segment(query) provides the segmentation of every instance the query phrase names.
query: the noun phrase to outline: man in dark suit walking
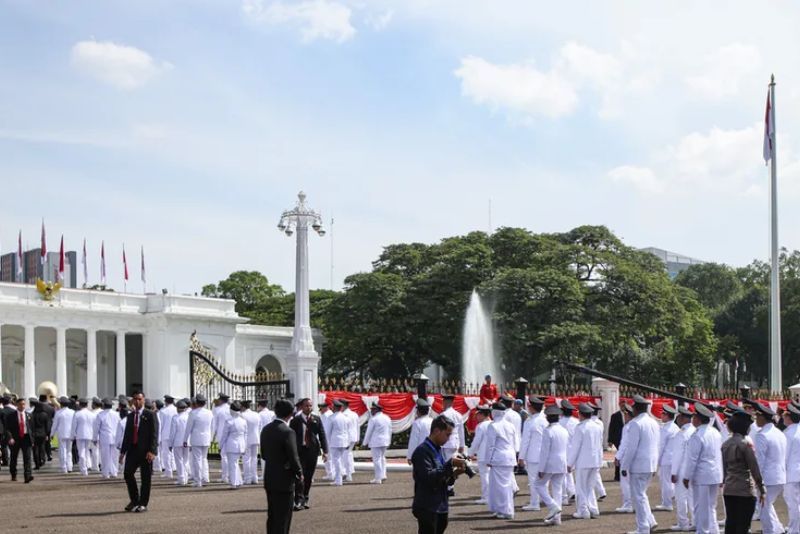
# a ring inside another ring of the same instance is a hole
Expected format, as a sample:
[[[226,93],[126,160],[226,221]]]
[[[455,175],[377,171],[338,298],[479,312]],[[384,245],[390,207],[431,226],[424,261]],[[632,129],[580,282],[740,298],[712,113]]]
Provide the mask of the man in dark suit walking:
[[[36,401],[31,415],[32,419],[32,433],[34,441],[33,455],[34,459],[35,469],[38,470],[47,462],[47,448],[46,443],[49,442],[52,425],[52,418],[49,412],[45,406],[46,402]]]
[[[328,447],[325,432],[320,418],[311,412],[312,404],[310,398],[304,398],[299,401],[297,405],[300,411],[290,422],[291,429],[295,431],[298,453],[302,467],[304,481],[301,488],[299,484],[295,494],[295,511],[309,508],[309,495],[320,452],[323,456],[323,461],[327,461]]]
[[[39,396],[39,404],[43,410],[48,414],[50,420],[51,426],[54,416],[55,418],[55,408],[50,402],[47,395],[43,394]],[[47,462],[52,460],[52,452],[50,440],[49,438],[45,442],[45,450],[47,458]],[[49,436],[49,430],[47,435]]]
[[[158,422],[156,414],[144,408],[145,398],[141,392],[136,392],[132,398],[133,410],[128,414],[120,452],[119,462],[124,461],[124,475],[130,499],[129,504],[125,507],[125,511],[146,512],[149,501],[152,471],[152,463],[158,452]],[[141,492],[137,486],[135,475],[136,470],[140,470]]]
[[[9,416],[14,414],[16,410],[12,404],[10,396],[3,396],[0,400],[2,407],[0,410],[0,419],[4,425]],[[9,465],[10,459],[9,449],[6,437],[5,430],[0,435],[0,463],[3,465]]]
[[[612,415],[609,422],[608,433],[608,441],[609,445],[613,445],[618,450],[620,446],[622,437],[622,431],[624,424],[623,416],[621,410],[625,403],[621,398],[619,401],[619,410]],[[615,465],[615,474],[614,481],[620,481],[620,470],[619,465]]]
[[[23,457],[24,480],[26,484],[33,480],[31,467],[32,459],[32,448],[33,444],[32,431],[32,423],[31,416],[25,410],[26,402],[24,398],[19,398],[16,404],[17,408],[14,412],[7,415],[5,421],[5,433],[6,441],[10,447],[10,459],[9,468],[12,482],[17,480],[17,469],[18,457],[21,449]]]
[[[290,530],[296,482],[303,480],[302,469],[298,455],[296,434],[289,426],[289,422],[292,417],[294,407],[290,401],[282,399],[275,403],[274,410],[276,418],[262,429],[260,437],[261,454],[265,464],[264,483],[268,503],[266,530],[268,534],[287,534]]]

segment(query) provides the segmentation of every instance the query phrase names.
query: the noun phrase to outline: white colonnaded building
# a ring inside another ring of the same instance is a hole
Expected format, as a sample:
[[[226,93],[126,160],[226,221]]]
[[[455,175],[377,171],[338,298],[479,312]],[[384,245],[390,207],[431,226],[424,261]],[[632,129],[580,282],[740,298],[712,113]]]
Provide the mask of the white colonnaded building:
[[[293,328],[253,325],[236,313],[234,300],[165,294],[136,294],[80,289],[60,289],[48,302],[34,284],[0,283],[0,382],[13,392],[26,397],[36,396],[40,385],[47,380],[56,384],[59,395],[77,395],[81,397],[113,397],[139,389],[152,399],[168,394],[178,398],[190,395],[190,335],[195,332],[199,340],[228,370],[244,375],[259,372],[284,374],[290,383],[289,389],[298,398],[317,398],[318,357],[312,345],[320,347],[322,340],[319,332],[306,327],[306,351],[299,352],[292,346]]]

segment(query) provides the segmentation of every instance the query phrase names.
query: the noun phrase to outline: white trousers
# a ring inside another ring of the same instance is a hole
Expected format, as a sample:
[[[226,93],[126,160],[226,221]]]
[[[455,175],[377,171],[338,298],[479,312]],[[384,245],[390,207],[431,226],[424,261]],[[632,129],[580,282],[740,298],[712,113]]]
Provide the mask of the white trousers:
[[[694,517],[697,534],[719,534],[719,529],[716,512],[717,498],[719,489],[719,485],[715,484],[711,485],[699,485],[695,484],[692,487],[694,502]]]
[[[675,490],[675,486],[671,480],[671,465],[661,465],[658,472],[660,481],[661,507],[672,508],[673,506],[673,501]]]
[[[599,511],[595,492],[596,476],[600,468],[580,468],[575,470],[577,513],[584,516],[597,515]]]
[[[573,473],[568,472],[565,476],[563,488],[562,492],[563,504],[569,504],[569,498],[576,494],[575,481]]]
[[[101,456],[100,462],[101,466],[101,474],[103,478],[109,478],[116,477],[118,473],[118,453],[114,444],[110,444],[100,441],[97,446],[100,452]]]
[[[630,483],[630,473],[626,476],[620,475],[620,485],[622,500],[622,508],[632,508],[631,494]]]
[[[90,450],[89,457],[90,463],[89,468],[99,472],[101,469],[101,451],[98,445],[95,445],[94,442],[90,442],[89,449]]]
[[[330,449],[334,483],[336,485],[342,485],[342,481],[345,474],[346,468],[345,463],[348,449],[345,447],[331,447]]]
[[[784,487],[783,497],[787,507],[789,520],[788,527],[788,534],[800,534],[800,482],[787,482]]]
[[[493,465],[489,471],[489,485],[488,502],[489,510],[494,513],[508,515],[513,517],[514,513],[514,466],[497,466]]]
[[[652,525],[656,523],[653,515],[651,511],[649,500],[647,494],[647,488],[652,477],[651,473],[632,473],[628,472],[630,483],[631,500],[635,512],[637,528],[636,532],[642,534],[649,534]]]
[[[159,456],[161,459],[161,467],[164,471],[164,475],[170,478],[173,478],[173,473],[176,469],[175,461],[173,452],[169,448],[169,441],[162,441],[159,445]]]
[[[693,486],[691,484],[689,488],[684,487],[681,481],[674,485],[675,489],[675,507],[677,519],[677,525],[683,528],[689,528],[692,524],[692,519],[694,511]]]
[[[354,445],[350,445],[347,449],[347,452],[345,456],[345,475],[350,478],[354,473],[355,469],[354,468],[354,456],[353,451]]]
[[[209,446],[191,446],[192,466],[192,477],[196,486],[202,486],[203,482],[208,482],[207,473],[207,457]]]
[[[221,469],[221,481],[228,483],[228,476],[229,472],[228,465],[228,459],[227,454],[222,453],[221,447],[220,449]]]
[[[244,476],[244,484],[257,484],[258,480],[258,470],[257,466],[258,458],[258,445],[247,445],[243,458]]]
[[[530,495],[530,506],[540,506],[540,498],[538,493],[535,488],[536,481],[538,478],[538,463],[526,462],[525,466],[528,478],[528,484]]]
[[[783,490],[783,485],[766,485],[766,491],[765,502],[761,509],[760,520],[763,534],[783,534],[784,528],[774,508],[774,503]]]
[[[73,468],[72,457],[71,448],[72,450],[72,440],[59,438],[59,457],[61,469],[63,473],[71,472]]]
[[[594,490],[596,497],[606,497],[607,493],[602,480],[602,476],[598,468],[595,479]]]
[[[89,461],[90,461],[89,456],[90,455],[89,446],[92,440],[82,439],[77,439],[77,447],[79,463],[79,470],[82,475],[88,475]]]
[[[381,481],[386,479],[386,461],[385,456],[387,447],[377,447],[371,448],[371,452],[374,468],[374,480]]]
[[[481,499],[488,502],[489,487],[490,487],[489,477],[490,469],[488,465],[484,462],[478,461],[478,473],[480,478],[481,488]]]
[[[180,485],[186,485],[188,482],[187,463],[188,447],[179,446],[172,449],[172,456],[174,459],[176,467],[176,476],[177,478],[176,483]]]
[[[234,488],[242,486],[243,482],[242,475],[239,465],[239,461],[242,456],[242,453],[226,453],[227,460],[226,464],[228,469],[227,476],[228,483]]]
[[[544,473],[543,478],[538,478],[538,473],[536,480],[535,487],[541,501],[547,508],[556,508],[561,509],[560,502],[565,475],[565,473]],[[548,483],[552,494],[548,493]]]

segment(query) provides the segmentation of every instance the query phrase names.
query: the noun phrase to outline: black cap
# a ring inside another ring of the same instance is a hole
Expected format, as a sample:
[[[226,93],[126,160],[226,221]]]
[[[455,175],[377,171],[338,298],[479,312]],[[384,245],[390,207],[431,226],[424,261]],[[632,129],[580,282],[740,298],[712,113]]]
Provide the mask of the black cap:
[[[201,394],[197,394],[195,397],[195,401],[204,403],[208,401],[207,400],[205,396]]]
[[[371,409],[375,409],[379,411],[383,411],[383,407],[377,402],[373,402],[371,406]]]
[[[418,398],[416,401],[416,405],[419,409],[420,408],[430,407],[430,403],[424,398]]]
[[[164,402],[159,399],[156,399],[155,401],[155,405],[158,409],[162,409],[164,406]]]
[[[666,404],[662,406],[662,408],[664,412],[673,416],[677,414],[677,410],[672,406],[668,404]]]
[[[540,407],[544,405],[545,404],[545,400],[537,396],[530,396],[529,399],[529,403],[535,406],[539,406]]]
[[[445,400],[452,400],[455,398],[455,394],[445,393],[443,394],[442,395],[442,399]]]
[[[339,399],[338,399],[342,406],[347,407],[349,407],[349,402],[347,399],[343,398]]]
[[[580,403],[578,407],[579,414],[580,413],[586,415],[592,415],[594,414],[594,410],[586,403]]]
[[[336,407],[342,407],[343,405],[341,401],[342,400],[336,399],[333,400],[333,405]]]
[[[710,419],[714,417],[713,413],[708,407],[701,403],[697,402],[694,404],[695,412],[702,416]]]
[[[477,407],[477,411],[485,415],[489,415],[491,412],[491,406],[485,405],[480,405]]]
[[[506,402],[513,403],[514,399],[513,397],[507,394],[504,394],[500,396],[500,399],[504,402]]]
[[[182,399],[176,403],[176,408],[179,409],[186,409],[188,406],[188,404]]]
[[[731,410],[730,417],[734,417],[746,419],[752,422],[752,418],[751,414],[739,407],[738,406],[735,410]],[[800,411],[797,413],[800,414]]]
[[[103,398],[105,399],[102,399],[102,406],[105,408],[111,408],[113,404],[111,399],[107,398]]]
[[[120,398],[118,401],[118,405],[123,407],[127,407],[128,406],[128,402],[126,398]]]
[[[244,399],[240,401],[239,401],[242,407],[246,409],[249,409],[252,403],[253,402],[249,399]]]
[[[625,412],[632,415],[633,413],[633,409],[632,405],[625,403],[622,408]]]
[[[87,406],[88,404],[88,399],[84,398],[80,398],[78,401],[79,405],[83,406]]]
[[[240,412],[242,408],[241,404],[237,401],[233,401],[235,402],[231,403],[230,408],[231,411]]]
[[[766,417],[772,417],[776,414],[775,413],[771,408],[760,403],[756,403],[755,407],[757,411],[761,414]]]
[[[70,401],[70,399],[69,398],[65,396],[62,396],[58,398],[59,402],[62,406],[69,403]]]
[[[678,414],[685,416],[692,417],[693,413],[688,407],[684,405],[680,405],[677,410]]]
[[[571,411],[576,409],[575,408],[568,399],[562,399],[560,403],[560,406],[562,410],[567,410]]]
[[[556,405],[551,405],[545,409],[545,415],[548,416],[560,416],[562,412],[560,408]]]
[[[494,410],[503,411],[507,410],[507,407],[503,404],[499,402],[496,402],[491,405],[491,408],[494,412]]]
[[[739,405],[729,400],[726,404],[726,409],[732,412],[734,412],[741,409]]]
[[[219,393],[218,398],[219,400],[223,400],[225,401],[229,400],[230,396],[224,393]]]
[[[602,407],[598,404],[592,401],[590,401],[586,403],[589,407],[596,411],[602,410]]]
[[[173,396],[169,395],[164,395],[164,401],[168,403],[174,402],[175,398]]]
[[[640,395],[639,396],[638,394],[633,396],[633,401],[634,405],[645,406],[646,406],[652,403],[651,402]]]
[[[327,408],[328,406],[329,405],[325,402],[320,402],[317,404],[318,408]]]
[[[800,408],[799,408],[792,403],[787,404],[787,410],[791,413],[795,414],[796,415],[800,415]]]

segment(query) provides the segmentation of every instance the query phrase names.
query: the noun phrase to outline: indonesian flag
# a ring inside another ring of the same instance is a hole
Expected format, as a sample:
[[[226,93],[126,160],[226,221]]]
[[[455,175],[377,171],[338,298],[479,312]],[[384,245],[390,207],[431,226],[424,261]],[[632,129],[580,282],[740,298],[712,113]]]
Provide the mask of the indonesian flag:
[[[141,250],[141,281],[146,284],[146,274],[145,263],[143,247],[142,245]]]
[[[124,280],[127,284],[128,279],[129,279],[127,262],[125,249],[123,244],[123,256],[124,276]]]
[[[64,280],[65,262],[64,241],[63,234],[61,237],[59,256],[58,281],[63,282]]]
[[[45,264],[47,251],[46,244],[46,236],[45,229],[44,220],[42,221],[41,240],[41,264],[43,265]]]
[[[774,157],[774,137],[775,135],[773,113],[770,92],[768,89],[765,116],[764,143],[763,146],[763,156],[766,164]]]
[[[17,282],[23,282],[22,276],[23,274],[23,250],[22,246],[21,229],[18,237],[17,264]]]
[[[83,275],[84,283],[85,287],[88,283],[88,269],[87,256],[86,241],[85,237],[83,241],[82,260]]]
[[[104,287],[106,284],[106,267],[104,247],[104,241],[101,241],[101,264],[100,269],[101,279],[101,283]]]

